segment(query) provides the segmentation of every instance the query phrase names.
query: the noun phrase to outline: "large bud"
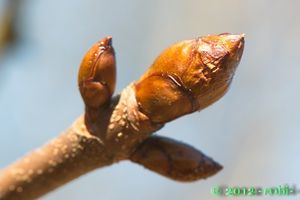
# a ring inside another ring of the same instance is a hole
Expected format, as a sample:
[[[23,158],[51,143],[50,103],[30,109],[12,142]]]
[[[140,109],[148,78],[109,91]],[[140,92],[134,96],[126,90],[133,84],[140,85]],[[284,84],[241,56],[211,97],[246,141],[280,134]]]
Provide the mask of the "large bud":
[[[244,44],[244,35],[234,35],[226,33],[218,35],[211,35],[190,40],[182,41],[171,46],[162,52],[147,71],[136,84],[136,95],[141,111],[145,113],[153,122],[162,123],[166,122],[181,116],[204,108],[215,102],[225,94],[232,80],[234,73],[242,55]]]

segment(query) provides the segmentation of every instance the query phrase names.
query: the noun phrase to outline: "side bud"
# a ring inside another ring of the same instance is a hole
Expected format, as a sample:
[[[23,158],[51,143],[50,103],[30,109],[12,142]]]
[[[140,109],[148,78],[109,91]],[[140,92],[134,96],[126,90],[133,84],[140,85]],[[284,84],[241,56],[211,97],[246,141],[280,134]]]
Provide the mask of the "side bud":
[[[182,41],[171,46],[162,52],[147,71],[136,84],[136,95],[141,111],[145,113],[154,122],[163,123],[192,112],[203,109],[218,100],[225,94],[228,89],[237,66],[241,58],[244,45],[244,35],[234,35],[225,33],[218,35],[211,35],[190,40]]]
[[[115,89],[116,77],[116,66],[115,55],[114,50],[112,46],[112,37],[108,36],[99,41],[91,47],[85,55],[81,63],[78,76],[78,81],[80,92],[86,106],[90,108],[99,108],[104,104],[109,101]]]

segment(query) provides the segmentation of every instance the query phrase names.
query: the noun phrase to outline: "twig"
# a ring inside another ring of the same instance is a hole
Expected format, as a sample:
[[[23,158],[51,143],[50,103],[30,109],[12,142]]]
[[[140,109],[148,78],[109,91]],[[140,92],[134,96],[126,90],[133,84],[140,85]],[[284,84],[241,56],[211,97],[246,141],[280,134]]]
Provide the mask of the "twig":
[[[114,51],[111,44],[111,37],[106,37],[93,46],[85,56],[81,65],[78,78],[80,91],[86,106],[86,113],[75,121],[71,127],[55,139],[39,149],[30,153],[0,172],[0,199],[11,200],[34,199],[92,170],[123,160],[128,159],[162,175],[180,181],[192,181],[208,177],[218,172],[222,167],[196,149],[186,144],[168,138],[150,135],[161,128],[165,123],[186,114],[202,109],[211,104],[224,95],[231,81],[233,74],[242,54],[244,41],[242,35],[221,34],[214,36],[208,36],[178,43],[165,50],[157,59],[145,75],[138,81],[129,85],[119,96],[111,98],[115,85],[115,64]]]

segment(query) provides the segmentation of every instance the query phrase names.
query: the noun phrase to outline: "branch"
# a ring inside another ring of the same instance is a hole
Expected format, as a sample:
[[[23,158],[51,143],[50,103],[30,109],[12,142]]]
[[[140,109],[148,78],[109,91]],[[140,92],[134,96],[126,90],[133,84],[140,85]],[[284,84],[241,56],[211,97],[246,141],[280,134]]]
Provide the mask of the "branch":
[[[0,15],[0,53],[3,53],[7,47],[11,46],[16,41],[18,36],[16,30],[16,21],[18,20],[18,16],[19,10],[20,9],[22,5],[21,6],[22,1],[18,0],[7,0],[3,5],[5,5],[3,11]]]
[[[211,176],[218,172],[222,167],[204,154],[189,145],[168,138],[150,135],[161,128],[165,123],[186,114],[205,108],[223,96],[227,90],[242,54],[244,41],[243,35],[223,34],[203,37],[174,44],[163,52],[140,80],[131,84],[123,90],[121,94],[112,98],[115,87],[115,56],[110,37],[106,37],[94,45],[86,54],[81,64],[78,79],[79,88],[86,107],[85,114],[75,121],[71,127],[49,143],[37,150],[30,153],[0,172],[0,199],[35,199],[76,178],[95,169],[128,159],[164,176],[179,181],[193,181]]]

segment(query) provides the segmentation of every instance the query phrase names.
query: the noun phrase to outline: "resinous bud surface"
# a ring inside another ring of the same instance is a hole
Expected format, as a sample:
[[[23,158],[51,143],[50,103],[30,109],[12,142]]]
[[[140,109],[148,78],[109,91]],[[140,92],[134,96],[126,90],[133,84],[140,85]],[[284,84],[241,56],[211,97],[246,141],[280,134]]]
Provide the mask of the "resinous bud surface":
[[[205,108],[219,99],[226,93],[231,82],[237,66],[241,58],[244,46],[244,34],[236,35],[226,33],[217,35],[210,35],[176,43],[163,51],[156,59],[149,69],[136,84],[136,94],[140,107],[141,111],[151,118],[153,122],[164,123],[180,116],[186,114]]]
[[[109,36],[102,39],[95,44],[88,50],[83,59],[81,63],[78,75],[78,83],[80,92],[87,107],[99,108],[103,104],[109,100],[113,93],[115,89],[116,79],[116,63],[114,50],[112,46],[112,37]]]

